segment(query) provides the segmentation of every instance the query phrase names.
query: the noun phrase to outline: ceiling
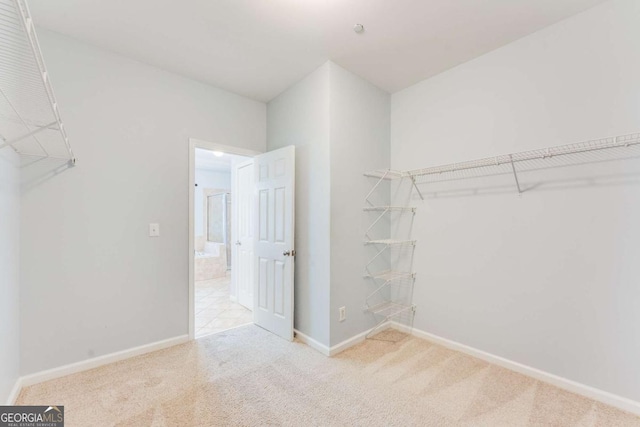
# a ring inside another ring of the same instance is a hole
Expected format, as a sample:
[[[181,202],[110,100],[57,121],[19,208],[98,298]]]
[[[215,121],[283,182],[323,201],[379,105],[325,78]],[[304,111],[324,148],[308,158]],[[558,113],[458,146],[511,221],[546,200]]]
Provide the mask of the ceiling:
[[[180,0],[29,0],[31,11],[37,25],[93,44],[146,63],[261,101],[267,102],[329,59],[391,93],[395,92],[593,6],[604,0]],[[366,30],[358,35],[352,30],[355,23],[362,23]]]

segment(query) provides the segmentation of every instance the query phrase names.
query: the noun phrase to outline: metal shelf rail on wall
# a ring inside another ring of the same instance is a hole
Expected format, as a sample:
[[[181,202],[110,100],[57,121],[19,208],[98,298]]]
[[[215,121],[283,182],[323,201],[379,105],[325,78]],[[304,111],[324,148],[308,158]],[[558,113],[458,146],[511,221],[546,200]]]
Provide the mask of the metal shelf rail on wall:
[[[513,175],[515,189],[519,195],[523,190],[518,173],[613,160],[619,160],[640,155],[640,133],[630,134],[593,140],[577,143],[525,151],[468,161],[412,170],[399,173],[411,179],[416,186],[432,183],[497,175],[509,174]]]
[[[365,300],[365,311],[372,313],[377,320],[375,327],[367,334],[367,338],[372,336],[385,324],[402,316],[409,315],[411,322],[416,308],[412,301],[413,288],[416,274],[412,272],[413,252],[416,242],[408,236],[402,236],[398,238],[391,236],[390,227],[386,227],[400,215],[415,215],[416,208],[409,206],[395,206],[384,204],[379,204],[378,200],[386,198],[375,197],[377,192],[391,189],[382,183],[398,180],[401,181],[407,177],[406,173],[385,170],[371,171],[364,174],[367,178],[375,180],[375,184],[365,198],[364,212],[372,215],[372,220],[365,233],[364,245],[373,248],[372,256],[364,267],[364,278],[371,282],[371,290]]]
[[[0,150],[9,147],[21,155],[68,160],[70,165],[75,164],[75,157],[70,145],[58,108],[58,104],[44,63],[34,26],[27,4],[24,0],[0,0]]]

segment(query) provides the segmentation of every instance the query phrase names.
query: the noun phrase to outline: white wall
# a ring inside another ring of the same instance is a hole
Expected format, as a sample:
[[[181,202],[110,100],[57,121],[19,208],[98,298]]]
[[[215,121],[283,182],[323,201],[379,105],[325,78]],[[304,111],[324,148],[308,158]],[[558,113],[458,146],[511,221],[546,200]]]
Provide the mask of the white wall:
[[[231,189],[231,174],[230,172],[201,169],[195,169],[195,182],[199,185],[195,188],[194,195],[194,224],[195,236],[204,236],[205,232],[205,227],[203,191],[206,189],[218,189],[230,191]]]
[[[19,160],[18,155],[9,148],[0,150],[0,344],[0,405],[5,403],[19,375],[20,355],[19,324],[19,259],[20,199]]]
[[[296,211],[295,240],[296,252],[294,301],[295,307],[294,328],[327,346],[330,342],[330,329],[328,316],[330,303],[330,203],[329,88],[329,64],[327,63],[298,83],[268,103],[267,122],[268,151],[290,145],[296,145],[296,178],[295,207]]]
[[[365,171],[389,167],[390,95],[330,61],[268,104],[268,150],[290,145],[296,145],[296,245],[295,328],[329,348],[370,328],[375,324],[375,319],[362,311],[368,289],[363,279],[365,261],[364,234],[367,219],[362,211],[364,199],[372,184],[362,176]],[[347,321],[339,322],[338,309],[344,305],[347,309]]]
[[[40,29],[39,36],[71,142],[78,158],[77,167],[47,176],[52,166],[41,162],[25,171],[22,201],[21,266],[21,327],[22,373],[26,374],[188,333],[188,137],[264,151],[266,145],[266,105],[97,49],[63,36]],[[148,238],[149,222],[160,222],[161,237]]]
[[[376,215],[363,213],[364,198],[376,181],[363,177],[363,173],[372,170],[389,168],[390,130],[390,95],[361,78],[330,62],[330,117],[331,221],[331,346],[335,345],[373,327],[379,321],[372,314],[363,312],[365,298],[377,285],[363,279],[364,266],[375,248],[365,248],[363,244],[365,231]],[[388,186],[382,186],[378,194],[381,204],[388,204]],[[339,322],[339,310],[342,306],[346,307],[347,316],[345,322]]]
[[[474,179],[454,183],[468,191],[434,193],[438,187],[422,186],[428,198],[420,204],[413,229],[418,240],[415,265],[417,273],[415,299],[418,309],[415,320],[416,328],[591,386],[640,401],[640,382],[636,374],[640,357],[640,263],[640,184],[638,159],[525,174],[520,177],[525,187],[539,185],[517,198],[510,175],[486,181]],[[640,3],[634,0],[611,1],[405,90],[392,96],[391,167],[410,169],[613,135],[625,134],[640,130]]]

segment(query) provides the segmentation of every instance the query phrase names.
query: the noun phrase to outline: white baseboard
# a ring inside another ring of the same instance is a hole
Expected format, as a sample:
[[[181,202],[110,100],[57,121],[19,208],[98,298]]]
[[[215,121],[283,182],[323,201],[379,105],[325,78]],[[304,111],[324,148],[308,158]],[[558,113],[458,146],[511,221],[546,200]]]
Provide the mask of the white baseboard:
[[[626,398],[589,386],[528,366],[507,359],[430,333],[395,322],[392,322],[391,327],[443,346],[477,358],[550,384],[573,393],[578,394],[640,416],[640,402]]]
[[[331,347],[325,345],[304,334],[297,330],[294,330],[298,339],[326,356],[332,357],[359,343],[364,341],[366,337],[373,329],[370,329],[359,334]],[[374,329],[381,331],[390,327],[392,323],[388,322]]]
[[[183,335],[172,338],[144,345],[121,351],[78,362],[47,370],[24,376],[19,379],[20,383],[20,387],[25,387],[76,373],[92,369],[129,358],[159,350],[187,342],[189,340],[188,335]]]
[[[14,405],[22,388],[22,378],[20,377],[18,378],[17,378],[15,383],[7,399],[6,404],[7,405],[9,406]]]
[[[300,341],[312,348],[327,356],[330,356],[330,348],[310,337],[299,331],[294,329],[295,335]]]
[[[331,347],[329,351],[329,356],[334,356],[342,352],[355,345],[365,341],[367,335],[375,329],[377,331],[382,331],[393,326],[390,321],[372,329],[363,332],[336,345]]]

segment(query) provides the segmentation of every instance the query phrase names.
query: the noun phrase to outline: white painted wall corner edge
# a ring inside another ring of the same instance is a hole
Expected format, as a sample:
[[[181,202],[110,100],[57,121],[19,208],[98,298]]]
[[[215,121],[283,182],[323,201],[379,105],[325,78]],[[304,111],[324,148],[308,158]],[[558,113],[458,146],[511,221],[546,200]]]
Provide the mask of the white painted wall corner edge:
[[[366,339],[366,335],[370,333],[373,330],[367,330],[331,347],[325,345],[312,338],[297,330],[294,330],[296,338],[301,342],[313,348],[326,356],[331,357],[336,355],[344,351],[353,346],[362,342]],[[390,322],[389,322],[378,327],[377,329],[381,331],[392,326]]]
[[[391,322],[391,327],[398,330],[426,340],[477,358],[493,364],[522,374],[565,390],[597,401],[640,416],[640,402],[636,401],[552,374],[481,350],[414,328],[395,322]]]
[[[89,370],[126,359],[160,350],[184,343],[189,341],[189,336],[185,334],[171,338],[113,353],[93,358],[51,369],[23,376],[18,378],[7,401],[7,405],[13,405],[18,397],[22,388],[43,382],[73,374]]]

